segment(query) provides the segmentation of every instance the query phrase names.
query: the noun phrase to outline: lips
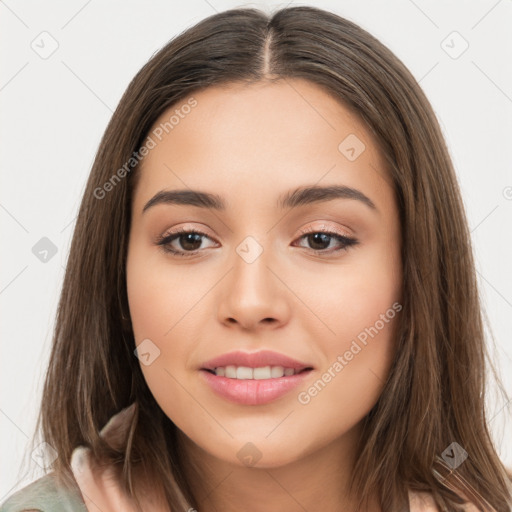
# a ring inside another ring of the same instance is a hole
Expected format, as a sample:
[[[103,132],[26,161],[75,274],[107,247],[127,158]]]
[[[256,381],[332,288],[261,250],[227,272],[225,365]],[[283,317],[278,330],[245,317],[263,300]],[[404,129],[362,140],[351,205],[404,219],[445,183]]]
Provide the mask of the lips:
[[[212,371],[219,367],[225,367],[230,366],[256,368],[270,366],[280,366],[284,368],[292,368],[297,373],[309,368],[314,368],[311,364],[301,362],[279,353],[271,351],[262,351],[251,353],[237,351],[221,355],[204,363],[200,369]]]
[[[313,369],[312,365],[298,361],[282,354],[270,351],[262,351],[251,353],[238,351],[225,354],[205,362],[200,369],[200,374],[210,389],[223,398],[235,403],[243,405],[263,405],[284,396],[302,383],[306,379]]]

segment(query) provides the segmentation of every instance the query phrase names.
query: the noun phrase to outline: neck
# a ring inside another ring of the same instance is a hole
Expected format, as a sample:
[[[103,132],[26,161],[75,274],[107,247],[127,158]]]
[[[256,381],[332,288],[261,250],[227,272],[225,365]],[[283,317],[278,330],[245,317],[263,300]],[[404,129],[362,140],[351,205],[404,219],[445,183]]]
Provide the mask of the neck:
[[[219,459],[206,452],[181,433],[179,439],[185,455],[186,464],[185,473],[198,502],[199,512],[239,512],[241,508],[246,512],[258,512],[262,510],[269,512],[303,512],[307,510],[321,510],[325,512],[354,512],[356,508],[356,499],[349,491],[349,482],[356,459],[359,431],[357,427],[340,438],[312,453],[299,455],[297,459],[278,467],[249,467]],[[381,512],[375,495],[368,498],[368,506],[360,512]]]

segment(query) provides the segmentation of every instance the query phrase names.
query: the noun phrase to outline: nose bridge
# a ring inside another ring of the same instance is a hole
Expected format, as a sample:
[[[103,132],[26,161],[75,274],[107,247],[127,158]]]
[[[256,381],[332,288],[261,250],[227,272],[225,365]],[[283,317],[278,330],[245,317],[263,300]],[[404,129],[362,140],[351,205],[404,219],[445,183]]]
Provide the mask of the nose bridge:
[[[232,270],[230,278],[226,282],[226,286],[218,310],[220,321],[235,321],[246,327],[255,325],[260,321],[272,319],[280,323],[285,321],[289,311],[286,294],[282,284],[273,274],[272,267],[273,258],[269,247],[264,247],[262,243],[253,236],[247,236],[235,248],[235,253],[232,259]],[[270,243],[267,238],[267,245]]]
[[[241,260],[248,265],[251,265],[258,260],[262,261],[267,259],[268,247],[268,240],[265,242],[261,241],[261,236],[258,241],[253,235],[248,235],[241,241],[235,249],[235,251]],[[262,247],[264,242],[267,248]],[[262,256],[265,252],[265,255],[262,259]]]
[[[235,249],[235,254],[233,260],[233,281],[232,286],[238,289],[238,293],[245,297],[245,301],[250,297],[254,300],[267,300],[263,298],[270,293],[269,287],[273,288],[272,284],[269,279],[270,272],[269,268],[271,257],[268,240],[264,247],[262,239],[258,240],[255,236],[249,235],[242,240]]]

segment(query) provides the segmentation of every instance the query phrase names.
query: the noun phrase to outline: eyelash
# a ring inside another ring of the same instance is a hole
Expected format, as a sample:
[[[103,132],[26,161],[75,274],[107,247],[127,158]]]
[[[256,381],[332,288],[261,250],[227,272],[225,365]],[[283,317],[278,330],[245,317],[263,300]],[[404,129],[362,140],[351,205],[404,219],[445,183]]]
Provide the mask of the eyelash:
[[[188,257],[193,256],[198,253],[201,249],[194,251],[178,251],[170,247],[171,242],[185,234],[195,234],[209,238],[210,238],[206,233],[193,229],[179,229],[166,235],[162,235],[157,239],[156,243],[164,253],[182,257]],[[349,247],[356,245],[359,243],[356,239],[345,236],[333,231],[326,231],[317,229],[301,230],[302,236],[298,238],[300,239],[312,234],[324,234],[332,237],[338,240],[342,245],[340,248],[327,250],[323,249],[309,249],[320,256],[324,256],[348,250]]]

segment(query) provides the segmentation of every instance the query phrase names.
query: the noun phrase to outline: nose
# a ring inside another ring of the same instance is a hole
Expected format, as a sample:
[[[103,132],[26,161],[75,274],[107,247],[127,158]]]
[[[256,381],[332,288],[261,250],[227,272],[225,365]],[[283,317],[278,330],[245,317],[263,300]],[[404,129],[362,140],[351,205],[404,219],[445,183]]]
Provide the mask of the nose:
[[[223,281],[218,302],[217,315],[220,322],[227,326],[237,325],[244,330],[269,329],[275,329],[288,323],[291,311],[290,303],[291,293],[285,284],[286,276],[280,276],[278,271],[269,259],[265,251],[254,260],[250,262],[236,253],[233,259],[233,267]]]

